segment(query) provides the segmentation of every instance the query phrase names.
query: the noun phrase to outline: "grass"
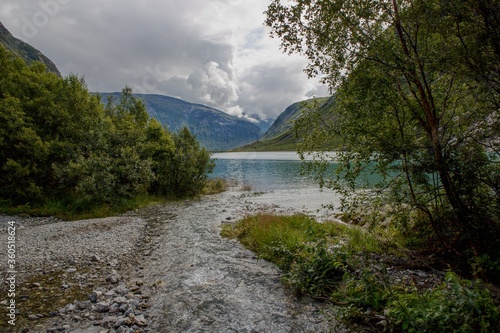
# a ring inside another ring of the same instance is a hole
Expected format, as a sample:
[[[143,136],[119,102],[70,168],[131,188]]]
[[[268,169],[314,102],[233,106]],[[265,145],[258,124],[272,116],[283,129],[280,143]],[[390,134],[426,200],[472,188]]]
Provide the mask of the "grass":
[[[323,238],[329,247],[343,246],[354,252],[364,251],[374,253],[389,252],[398,253],[401,247],[386,231],[380,230],[369,232],[361,227],[351,226],[335,222],[318,223],[313,219],[305,215],[282,216],[261,214],[246,217],[235,225],[225,225],[221,233],[223,237],[239,239],[243,245],[263,256],[271,256],[265,251],[277,243],[282,243],[291,249],[299,244],[303,244]]]
[[[53,216],[67,221],[107,217],[116,215],[136,209],[168,202],[180,199],[172,196],[159,196],[148,194],[143,194],[132,198],[119,201],[112,204],[103,204],[96,206],[78,206],[68,200],[67,201],[61,200],[47,200],[44,204],[33,206],[28,205],[12,206],[8,201],[0,201],[0,214],[13,215],[44,216]],[[227,190],[228,184],[223,178],[209,179],[201,193],[203,195],[208,195],[220,193]]]
[[[319,223],[306,215],[281,216],[261,214],[246,217],[235,224],[227,224],[222,227],[221,236],[237,239],[246,247],[256,253],[258,257],[275,263],[282,271],[281,280],[287,286],[292,288],[299,294],[304,294],[339,305],[341,318],[356,331],[437,332],[500,332],[499,320],[500,312],[486,289],[480,287],[480,281],[472,282],[462,279],[452,272],[447,274],[443,285],[430,290],[420,290],[415,286],[389,283],[389,274],[385,269],[385,258],[389,259],[409,251],[403,247],[404,239],[394,232],[381,229],[368,230],[361,227],[329,222]],[[383,321],[384,325],[377,327]]]
[[[25,205],[17,206],[13,206],[7,201],[0,201],[0,214],[13,215],[44,216],[53,216],[68,221],[107,217],[117,215],[122,213],[140,208],[156,205],[181,199],[173,196],[160,196],[148,194],[142,194],[129,199],[125,199],[109,204],[92,205],[92,204],[79,205],[74,198],[68,198],[64,200],[48,200],[44,203],[36,206]],[[201,192],[202,195],[208,195],[223,192],[227,189],[227,182],[223,179],[217,178],[208,180],[205,186]]]
[[[71,286],[67,289],[60,288],[63,282],[63,277],[66,272],[62,271],[55,271],[48,273],[41,273],[30,277],[21,284],[18,284],[18,290],[16,290],[16,307],[20,312],[16,317],[15,332],[28,332],[28,330],[22,330],[22,328],[33,328],[34,322],[28,319],[28,315],[40,315],[44,318],[50,317],[53,312],[58,310],[75,300],[82,301],[87,299],[89,294],[92,290],[92,285],[82,287],[74,277],[69,276],[68,281]],[[0,309],[0,331],[7,332],[13,328],[7,321],[11,319],[7,316],[7,308],[3,305]],[[85,268],[81,268],[81,273],[86,273]],[[6,291],[3,290],[6,296]]]
[[[50,200],[41,205],[33,206],[28,205],[16,206],[9,206],[8,203],[0,203],[0,213],[10,215],[48,216],[56,217],[67,221],[95,218],[99,218],[117,215],[131,210],[167,202],[173,200],[173,198],[163,197],[145,194],[113,204],[104,204],[93,207],[77,207],[67,202]]]
[[[213,179],[209,179],[206,184],[202,191],[202,194],[207,195],[217,194],[226,191],[228,187],[228,183],[225,179],[219,178],[215,178]]]

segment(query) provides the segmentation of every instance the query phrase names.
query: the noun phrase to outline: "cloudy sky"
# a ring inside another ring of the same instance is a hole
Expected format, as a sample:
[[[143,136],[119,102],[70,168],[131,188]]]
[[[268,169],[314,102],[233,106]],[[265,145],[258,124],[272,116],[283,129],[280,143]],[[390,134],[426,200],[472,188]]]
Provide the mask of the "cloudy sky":
[[[275,117],[292,103],[313,96],[325,96],[328,90],[315,79],[308,79],[303,70],[307,61],[299,55],[288,56],[279,49],[279,40],[269,38],[268,28],[263,26],[268,0],[0,0],[0,20],[13,35],[33,45],[54,61],[63,75],[74,73],[84,76],[90,90],[103,92],[120,91],[126,83],[139,93],[158,93],[212,106],[234,115],[257,114],[264,117]]]

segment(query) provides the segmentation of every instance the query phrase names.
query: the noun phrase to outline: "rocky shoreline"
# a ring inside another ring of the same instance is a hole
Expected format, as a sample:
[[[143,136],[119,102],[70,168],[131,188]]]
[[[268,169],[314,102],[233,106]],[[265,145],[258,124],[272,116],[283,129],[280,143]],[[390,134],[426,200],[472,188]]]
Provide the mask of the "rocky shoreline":
[[[15,220],[17,244],[17,322],[15,328],[1,320],[0,329],[5,332],[135,333],[148,332],[199,332],[210,326],[214,331],[241,332],[280,332],[295,331],[348,332],[344,327],[328,316],[325,306],[310,300],[298,300],[283,290],[279,283],[279,272],[273,265],[259,260],[236,241],[221,239],[218,233],[221,224],[230,223],[245,215],[265,211],[287,214],[295,211],[270,204],[255,203],[240,193],[226,193],[194,201],[180,202],[146,208],[110,218],[66,222],[51,218],[29,218],[0,216],[1,233],[7,236],[7,223]],[[399,269],[396,262],[390,272],[394,278],[426,287],[433,286],[441,281],[442,273]],[[0,298],[2,317],[6,318],[7,293],[3,282]],[[7,257],[3,250],[0,254],[0,267],[5,282]]]
[[[7,233],[6,223],[15,220],[17,244],[16,262],[17,310],[16,328],[3,322],[2,331],[23,332],[148,332],[144,311],[148,306],[148,294],[141,276],[139,262],[146,256],[152,245],[151,229],[142,218],[132,212],[116,217],[66,222],[53,218],[29,218],[2,216],[0,220],[3,234]],[[7,258],[3,252],[0,256],[0,267],[5,277]],[[1,298],[3,309],[9,300]],[[2,296],[7,296],[6,292],[2,290]]]

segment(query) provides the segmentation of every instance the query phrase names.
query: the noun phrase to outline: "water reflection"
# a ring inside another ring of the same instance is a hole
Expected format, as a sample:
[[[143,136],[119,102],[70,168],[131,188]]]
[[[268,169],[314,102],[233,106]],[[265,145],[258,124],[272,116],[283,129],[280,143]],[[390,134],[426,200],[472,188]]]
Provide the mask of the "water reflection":
[[[217,165],[211,177],[219,177],[230,180],[235,180],[240,184],[247,184],[251,186],[253,191],[290,190],[313,186],[317,186],[309,176],[304,176],[300,174],[301,162],[298,156],[295,152],[250,152],[248,153],[219,153],[212,155]]]

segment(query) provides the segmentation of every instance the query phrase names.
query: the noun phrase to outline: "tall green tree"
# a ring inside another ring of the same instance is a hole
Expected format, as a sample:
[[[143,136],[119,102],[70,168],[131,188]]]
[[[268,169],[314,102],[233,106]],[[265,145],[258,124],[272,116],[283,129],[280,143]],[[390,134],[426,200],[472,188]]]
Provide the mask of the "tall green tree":
[[[47,203],[57,203],[69,210],[82,211],[105,205],[114,206],[137,196],[150,194],[164,196],[192,196],[198,194],[205,184],[207,173],[213,168],[209,155],[186,129],[174,136],[156,120],[150,119],[143,102],[132,94],[132,89],[126,86],[117,100],[111,100],[104,106],[98,96],[90,93],[83,79],[74,75],[64,78],[47,72],[43,64],[35,63],[30,66],[0,45],[0,203],[4,206],[26,205],[40,207]]]
[[[393,186],[400,191],[384,191],[406,211],[399,217],[406,222],[412,211],[425,219],[441,246],[461,255],[478,256],[481,252],[493,256],[498,255],[493,235],[497,235],[500,221],[499,132],[500,125],[498,84],[500,57],[498,52],[499,4],[494,0],[444,1],[417,0],[355,1],[326,1],[320,0],[292,1],[290,5],[276,0],[268,7],[266,24],[272,28],[272,35],[281,38],[284,51],[304,54],[310,61],[306,71],[310,76],[320,75],[336,94],[335,115],[324,121],[316,137],[324,141],[340,135],[346,144],[346,152],[342,155],[344,175],[349,181],[365,166],[375,161],[378,173],[391,175],[386,186]],[[337,178],[327,184],[340,190],[344,184]]]
[[[44,66],[38,62],[30,66],[0,46],[0,116],[1,120],[0,131],[0,166],[2,170],[0,178],[0,196],[10,200],[14,203],[39,203],[53,196],[64,196],[69,194],[74,182],[59,171],[80,155],[87,154],[96,147],[100,135],[102,115],[102,108],[98,99],[89,93],[82,79],[74,75],[63,79],[54,74],[47,73]]]
[[[210,160],[210,155],[205,148],[200,147],[200,144],[185,125],[179,132],[173,134],[173,139],[175,146],[175,153],[172,159],[172,163],[170,167],[170,175],[171,187],[176,194],[183,196],[192,196],[201,191],[205,185],[207,180],[207,174],[213,171],[214,166],[214,162]]]

